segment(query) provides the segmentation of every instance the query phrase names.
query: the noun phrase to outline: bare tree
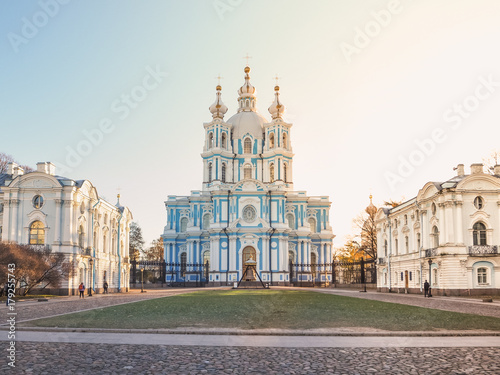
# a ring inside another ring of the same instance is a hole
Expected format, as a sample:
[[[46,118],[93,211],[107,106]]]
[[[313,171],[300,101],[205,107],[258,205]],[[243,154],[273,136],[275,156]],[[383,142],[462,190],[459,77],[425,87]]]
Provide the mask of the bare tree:
[[[490,174],[494,174],[494,166],[500,164],[500,150],[493,150],[488,157],[483,157],[483,163],[485,168],[484,169]]]
[[[52,252],[49,247],[41,247],[11,243],[0,242],[0,264],[4,265],[9,264],[15,264],[16,289],[21,290],[23,295],[27,295],[35,288],[43,290],[49,287],[55,288],[60,286],[61,282],[66,279],[73,271],[73,263],[67,260],[65,254]],[[0,279],[7,280],[7,267],[1,267],[0,272]]]
[[[132,222],[130,226],[129,252],[129,257],[133,260],[138,260],[141,254],[144,250],[144,245],[145,241],[144,241],[141,227],[135,222]]]
[[[14,158],[10,155],[0,152],[0,173],[2,173],[2,174],[7,172],[7,165],[12,162],[14,162]]]
[[[159,239],[156,239],[152,241],[151,245],[148,249],[144,250],[144,254],[147,260],[160,260],[164,259],[164,249],[163,240],[161,236]]]
[[[0,174],[3,173],[7,173],[7,168],[8,164],[14,162],[18,164],[19,164],[12,156],[5,153],[0,152]],[[23,168],[24,172],[27,173],[34,171],[32,170],[34,169],[27,165],[20,165],[21,168]]]

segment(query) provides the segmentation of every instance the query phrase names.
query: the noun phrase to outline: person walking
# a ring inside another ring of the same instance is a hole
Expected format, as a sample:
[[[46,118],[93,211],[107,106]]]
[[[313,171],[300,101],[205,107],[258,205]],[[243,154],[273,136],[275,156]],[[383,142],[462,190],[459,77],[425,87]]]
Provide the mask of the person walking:
[[[425,280],[424,285],[424,297],[428,297],[429,293],[429,288],[430,286],[427,280]]]
[[[104,294],[108,294],[108,284],[105,280],[103,286],[104,290]]]
[[[79,298],[84,298],[84,295],[85,287],[83,283],[84,282],[81,282],[78,288],[79,292]]]

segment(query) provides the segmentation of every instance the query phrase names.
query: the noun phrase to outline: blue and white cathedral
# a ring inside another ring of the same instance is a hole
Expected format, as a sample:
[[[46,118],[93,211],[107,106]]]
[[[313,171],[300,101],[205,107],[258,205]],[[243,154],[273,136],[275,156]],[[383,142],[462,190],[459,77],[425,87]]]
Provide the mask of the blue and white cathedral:
[[[275,86],[275,100],[268,109],[271,116],[270,122],[257,111],[256,100],[256,90],[250,82],[248,65],[245,69],[245,82],[238,92],[238,112],[225,121],[224,117],[228,109],[221,100],[221,85],[216,86],[216,99],[209,109],[213,118],[210,122],[204,123],[205,141],[202,154],[203,164],[203,183],[201,191],[192,191],[191,196],[169,196],[166,202],[167,220],[163,235],[167,282],[189,282],[204,281],[212,285],[232,284],[240,280],[247,265],[253,265],[263,282],[275,285],[288,285],[298,277],[290,269],[292,263],[308,265],[332,262],[332,241],[334,237],[329,221],[330,200],[328,196],[308,197],[304,191],[293,191],[293,154],[291,144],[291,124],[283,120],[284,107],[279,98],[279,86]],[[315,266],[304,266],[299,276],[302,281],[329,280],[330,274],[316,272]],[[195,265],[205,264],[202,274]],[[168,267],[175,262],[179,267]],[[247,273],[244,278],[252,277]]]

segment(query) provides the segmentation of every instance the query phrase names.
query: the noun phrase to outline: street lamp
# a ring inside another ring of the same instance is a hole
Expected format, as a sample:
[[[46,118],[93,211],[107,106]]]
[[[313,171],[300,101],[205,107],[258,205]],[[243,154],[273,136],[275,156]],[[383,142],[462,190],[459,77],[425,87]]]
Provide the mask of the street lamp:
[[[429,268],[429,288],[428,297],[432,297],[431,291],[432,287],[432,278],[431,271],[432,259],[430,259],[428,260]]]
[[[141,293],[144,293],[145,292],[143,288],[143,280],[144,268],[141,268]]]
[[[92,296],[92,292],[93,274],[93,264],[94,262],[92,258],[89,259],[90,271],[90,276],[91,274],[90,280],[90,284],[88,288],[88,296],[90,297]]]

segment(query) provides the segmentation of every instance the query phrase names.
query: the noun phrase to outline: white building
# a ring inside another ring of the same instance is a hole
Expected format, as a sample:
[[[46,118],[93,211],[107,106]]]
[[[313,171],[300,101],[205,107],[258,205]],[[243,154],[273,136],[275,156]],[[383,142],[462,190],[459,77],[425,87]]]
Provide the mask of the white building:
[[[7,174],[0,174],[0,240],[42,246],[49,246],[53,252],[64,253],[74,265],[75,273],[57,289],[51,289],[50,293],[75,295],[80,281],[87,287],[91,285],[98,292],[102,290],[104,281],[108,282],[110,291],[128,291],[130,262],[128,258],[129,236],[129,226],[133,217],[128,208],[111,204],[99,197],[96,188],[87,180],[76,181],[56,175],[54,165],[49,162],[37,163],[37,170],[26,174],[16,163],[9,163]]]
[[[268,109],[272,119],[268,120],[257,111],[256,89],[250,83],[249,69],[248,65],[245,69],[245,82],[238,92],[237,113],[225,121],[224,116],[228,109],[221,100],[221,87],[217,86],[216,100],[210,109],[213,119],[204,125],[205,141],[202,154],[203,164],[203,182],[201,191],[193,191],[190,196],[169,196],[166,202],[167,220],[163,235],[166,262],[181,264],[179,272],[174,272],[167,267],[167,281],[205,281],[215,284],[239,281],[248,265],[256,262],[256,270],[263,282],[284,285],[290,283],[290,263],[310,264],[329,263],[332,259],[332,232],[329,222],[330,201],[327,196],[309,197],[302,191],[293,191],[293,158],[291,129],[293,125],[282,119],[284,107],[279,98],[279,87],[275,86],[275,100]],[[304,282],[332,276],[317,273],[315,267],[304,266],[300,277]],[[209,263],[208,270],[202,274],[192,265]]]
[[[380,208],[376,215],[378,266],[378,290],[383,291],[394,291],[416,293],[421,292],[425,280],[430,280],[433,294],[448,295],[500,294],[500,256],[498,252],[500,241],[500,166],[494,166],[493,175],[483,173],[483,164],[471,164],[471,174],[465,176],[464,167],[461,163],[457,168],[457,176],[444,182],[429,182],[421,188],[416,197],[393,208]]]

